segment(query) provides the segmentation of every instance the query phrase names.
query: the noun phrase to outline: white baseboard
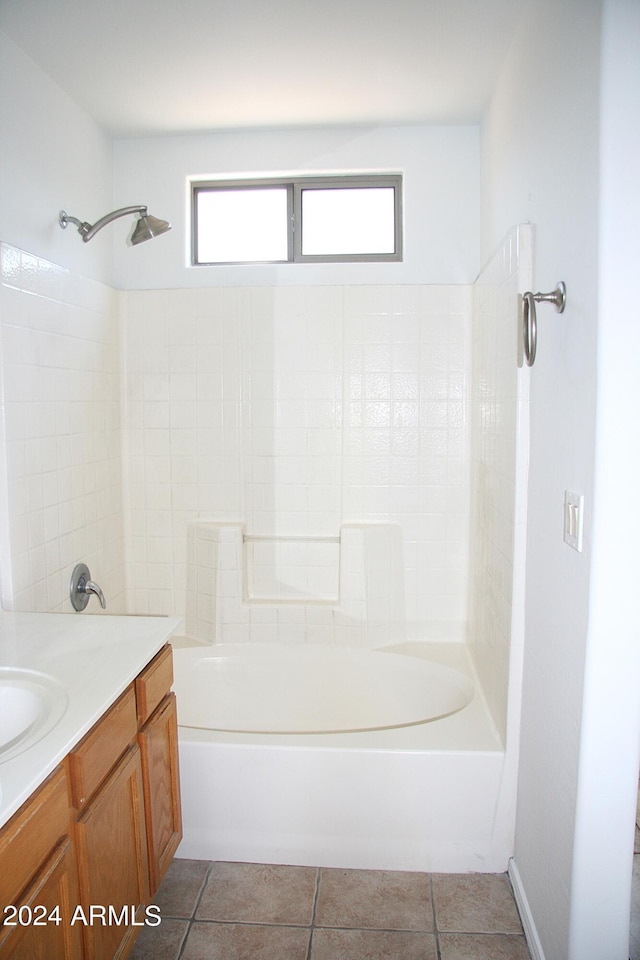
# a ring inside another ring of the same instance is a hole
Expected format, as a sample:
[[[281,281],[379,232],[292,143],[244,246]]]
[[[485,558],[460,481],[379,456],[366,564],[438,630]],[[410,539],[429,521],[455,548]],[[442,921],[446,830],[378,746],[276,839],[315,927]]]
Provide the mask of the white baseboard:
[[[533,960],[545,960],[544,954],[529,905],[520,874],[514,858],[510,858],[508,868],[508,873],[510,878],[528,946]]]

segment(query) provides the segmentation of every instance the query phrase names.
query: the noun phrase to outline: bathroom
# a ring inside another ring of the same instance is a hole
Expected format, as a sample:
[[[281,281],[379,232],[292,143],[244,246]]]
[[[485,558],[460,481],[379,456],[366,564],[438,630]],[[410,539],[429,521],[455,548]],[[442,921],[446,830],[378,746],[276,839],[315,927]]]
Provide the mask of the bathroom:
[[[633,532],[638,530],[637,506],[631,497],[620,525],[618,476],[633,490],[639,467],[623,438],[634,434],[631,362],[637,335],[620,304],[631,304],[632,250],[619,240],[638,200],[623,158],[638,146],[623,117],[637,113],[637,75],[621,53],[638,33],[633,3],[563,3],[525,2],[482,122],[322,130],[252,131],[152,138],[108,135],[10,39],[10,3],[2,39],[2,130],[0,237],[9,260],[14,249],[31,254],[21,265],[34,273],[31,297],[43,339],[27,330],[19,344],[8,318],[24,301],[5,283],[0,304],[4,358],[19,350],[21,363],[3,362],[5,416],[3,425],[2,594],[5,609],[66,610],[68,571],[79,557],[90,563],[109,599],[109,612],[172,613],[184,610],[186,542],[176,546],[177,518],[211,506],[201,500],[215,487],[217,519],[237,520],[234,486],[218,478],[231,463],[209,462],[199,488],[192,483],[193,403],[183,375],[203,346],[194,336],[204,309],[237,331],[238,310],[264,323],[275,317],[265,287],[293,317],[301,316],[297,290],[307,284],[338,289],[341,297],[366,299],[367,287],[383,285],[392,314],[416,315],[409,301],[414,286],[455,287],[463,299],[479,271],[517,224],[532,222],[535,232],[533,283],[541,290],[565,280],[571,304],[561,319],[541,311],[539,356],[530,374],[530,436],[528,514],[523,612],[522,710],[514,855],[543,957],[624,957],[630,864],[629,841],[637,776],[638,696],[632,685],[638,655],[633,643]],[[186,177],[209,173],[212,164],[221,172],[402,166],[412,188],[406,199],[407,230],[415,229],[421,250],[403,262],[401,274],[381,269],[288,276],[285,268],[263,268],[251,278],[230,267],[222,284],[211,288],[185,268]],[[60,207],[87,218],[138,200],[174,223],[172,234],[135,249],[125,247],[123,227],[86,245],[56,223]],[[429,561],[434,543],[426,538],[414,552],[412,614],[418,622],[424,597],[443,606],[436,620],[455,623],[466,600],[459,586],[443,597]],[[567,488],[585,495],[585,547],[580,555],[562,542],[562,502]],[[469,559],[455,536],[465,520],[463,491],[443,520],[448,561],[461,572]],[[121,462],[120,377],[123,345],[129,392]],[[187,302],[191,322],[175,344],[172,323]],[[154,368],[170,352],[177,366],[168,382]],[[226,424],[242,400],[227,380]],[[145,384],[135,378],[141,329],[145,346]],[[232,365],[243,354],[244,341],[221,342]],[[233,422],[221,457],[237,463],[228,445],[239,440]],[[411,221],[411,195],[427,216]],[[131,480],[121,502],[121,471]],[[427,189],[429,176],[439,184],[435,196]],[[610,742],[626,745],[611,756]]]

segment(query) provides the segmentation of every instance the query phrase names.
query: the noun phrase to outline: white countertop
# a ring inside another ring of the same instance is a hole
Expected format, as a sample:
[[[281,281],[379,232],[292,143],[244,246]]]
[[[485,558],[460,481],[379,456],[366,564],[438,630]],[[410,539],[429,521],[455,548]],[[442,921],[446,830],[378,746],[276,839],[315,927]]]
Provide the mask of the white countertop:
[[[0,756],[0,827],[4,824],[119,696],[180,626],[180,618],[67,614],[49,614],[0,612],[0,667],[16,667],[40,671],[54,678],[64,687],[68,697],[68,707],[57,725],[40,740],[20,754],[3,762]]]

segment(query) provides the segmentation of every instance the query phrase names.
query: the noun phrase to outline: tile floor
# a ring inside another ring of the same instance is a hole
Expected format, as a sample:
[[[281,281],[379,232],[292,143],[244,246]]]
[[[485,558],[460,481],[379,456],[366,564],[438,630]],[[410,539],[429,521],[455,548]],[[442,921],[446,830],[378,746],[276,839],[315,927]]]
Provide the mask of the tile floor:
[[[162,924],[143,928],[131,956],[132,960],[531,960],[507,875],[466,874],[460,875],[348,870],[309,867],[199,861],[175,859],[171,865],[155,900],[160,909]]]

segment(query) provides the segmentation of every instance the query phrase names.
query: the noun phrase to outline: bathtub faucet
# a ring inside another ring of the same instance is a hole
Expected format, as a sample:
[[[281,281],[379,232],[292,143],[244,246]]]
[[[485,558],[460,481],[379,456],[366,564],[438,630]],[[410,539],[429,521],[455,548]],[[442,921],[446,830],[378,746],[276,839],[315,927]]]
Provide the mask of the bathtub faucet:
[[[75,567],[71,577],[70,588],[70,597],[72,605],[76,611],[83,611],[88,604],[91,594],[95,594],[98,598],[101,605],[102,609],[106,609],[106,601],[103,593],[98,584],[91,580],[91,575],[88,567],[84,563],[80,563]]]

